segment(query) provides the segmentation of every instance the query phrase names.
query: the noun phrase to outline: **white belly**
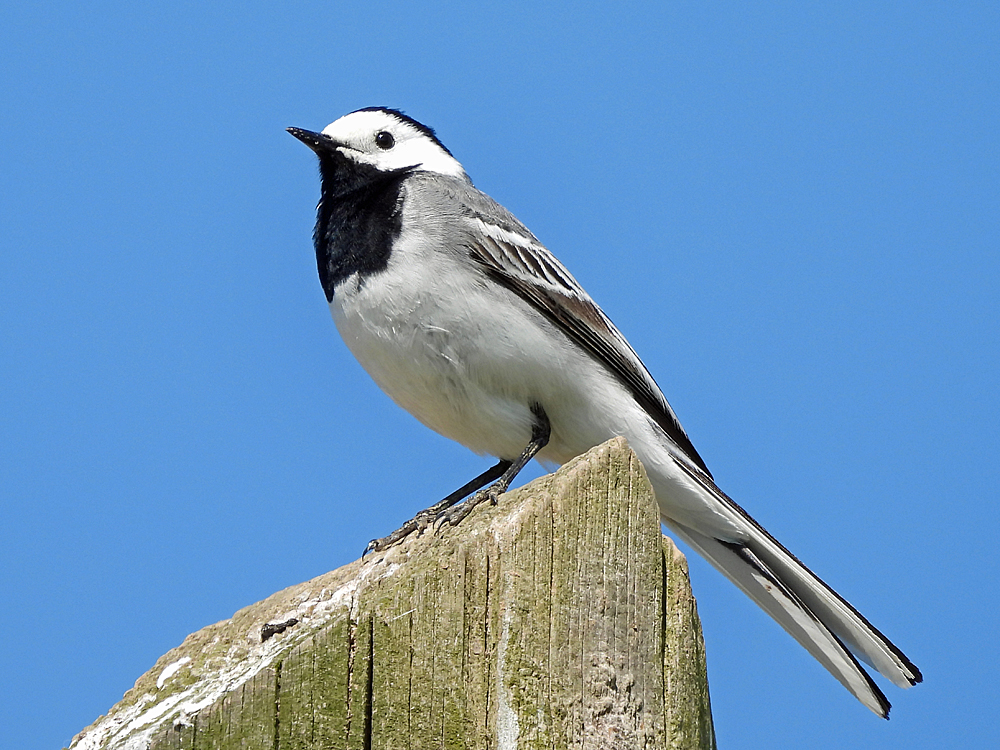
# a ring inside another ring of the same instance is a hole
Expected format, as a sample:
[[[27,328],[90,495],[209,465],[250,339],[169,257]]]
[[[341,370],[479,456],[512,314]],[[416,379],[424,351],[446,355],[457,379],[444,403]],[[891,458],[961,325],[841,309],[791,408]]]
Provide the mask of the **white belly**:
[[[629,394],[585,353],[567,343],[563,334],[512,293],[494,287],[488,294],[471,273],[464,279],[451,270],[449,276],[461,289],[447,289],[441,276],[424,285],[419,279],[399,277],[391,268],[367,280],[359,287],[353,278],[338,288],[330,307],[339,332],[358,361],[388,395],[427,426],[477,452],[512,460],[529,444],[534,418],[529,409],[536,402],[547,412],[553,433],[539,459],[559,464],[617,434],[627,434],[625,412],[638,408]],[[606,397],[594,399],[595,392]]]

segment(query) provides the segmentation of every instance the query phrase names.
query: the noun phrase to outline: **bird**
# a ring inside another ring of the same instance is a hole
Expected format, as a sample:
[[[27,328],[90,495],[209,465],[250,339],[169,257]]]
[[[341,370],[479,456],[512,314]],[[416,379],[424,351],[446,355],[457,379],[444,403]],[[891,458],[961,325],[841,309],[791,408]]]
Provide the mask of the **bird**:
[[[498,463],[384,539],[371,543],[378,550],[433,522],[458,523],[478,502],[496,501],[527,462],[559,465],[616,436],[624,436],[648,473],[663,525],[708,561],[775,620],[859,700],[881,718],[888,718],[891,703],[859,661],[863,661],[904,689],[923,681],[919,669],[856,609],[802,563],[720,488],[655,381],[626,339],[563,264],[512,213],[478,189],[433,129],[392,107],[367,107],[344,115],[319,132],[298,128],[286,129],[318,156],[321,188],[313,237],[320,282],[338,332],[355,358],[388,396],[429,428]]]

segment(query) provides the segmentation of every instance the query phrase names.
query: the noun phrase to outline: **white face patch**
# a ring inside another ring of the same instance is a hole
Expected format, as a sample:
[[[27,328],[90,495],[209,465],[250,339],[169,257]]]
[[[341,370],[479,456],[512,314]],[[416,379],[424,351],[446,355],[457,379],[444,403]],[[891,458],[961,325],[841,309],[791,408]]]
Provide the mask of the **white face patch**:
[[[340,151],[349,158],[360,163],[368,164],[385,171],[415,166],[418,170],[458,177],[466,176],[461,164],[429,136],[411,124],[386,111],[375,110],[354,112],[338,119],[326,127],[322,132],[341,145]]]

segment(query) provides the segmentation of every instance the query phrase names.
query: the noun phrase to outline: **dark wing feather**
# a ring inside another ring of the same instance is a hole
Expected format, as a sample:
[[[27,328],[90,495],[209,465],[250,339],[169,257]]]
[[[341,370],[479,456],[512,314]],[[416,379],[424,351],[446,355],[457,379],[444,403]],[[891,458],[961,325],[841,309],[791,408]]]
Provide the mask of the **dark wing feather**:
[[[525,228],[497,204],[492,205],[504,212],[503,220],[499,222],[480,212],[472,211],[469,220],[473,226],[467,244],[471,256],[492,279],[513,291],[531,304],[599,362],[612,371],[632,393],[634,398],[686,456],[710,478],[710,471],[694,447],[656,383],[632,348],[610,320],[560,262]]]

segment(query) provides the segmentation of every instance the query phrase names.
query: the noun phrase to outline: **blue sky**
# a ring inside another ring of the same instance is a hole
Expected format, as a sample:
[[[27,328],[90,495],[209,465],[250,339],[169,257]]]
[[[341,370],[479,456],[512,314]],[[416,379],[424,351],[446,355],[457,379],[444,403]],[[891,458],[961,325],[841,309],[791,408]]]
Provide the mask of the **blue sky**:
[[[359,106],[393,105],[434,127],[478,185],[512,210],[558,255],[616,322],[654,374],[722,487],[903,647],[924,672],[926,683],[906,692],[888,686],[893,720],[879,722],[733,587],[691,555],[692,574],[706,633],[714,714],[721,748],[988,747],[998,710],[996,625],[998,490],[998,101],[998,6],[994,3],[691,3],[575,4],[572,10],[538,10],[528,3],[422,3],[171,4],[134,2],[11,4],[0,10],[0,263],[0,603],[4,746],[59,748],[118,699],[159,656],[194,631],[276,591],[353,560],[366,544],[462,483],[489,463],[423,428],[378,391],[339,341],[317,280],[310,236],[319,186],[313,157],[284,127],[318,128]]]

